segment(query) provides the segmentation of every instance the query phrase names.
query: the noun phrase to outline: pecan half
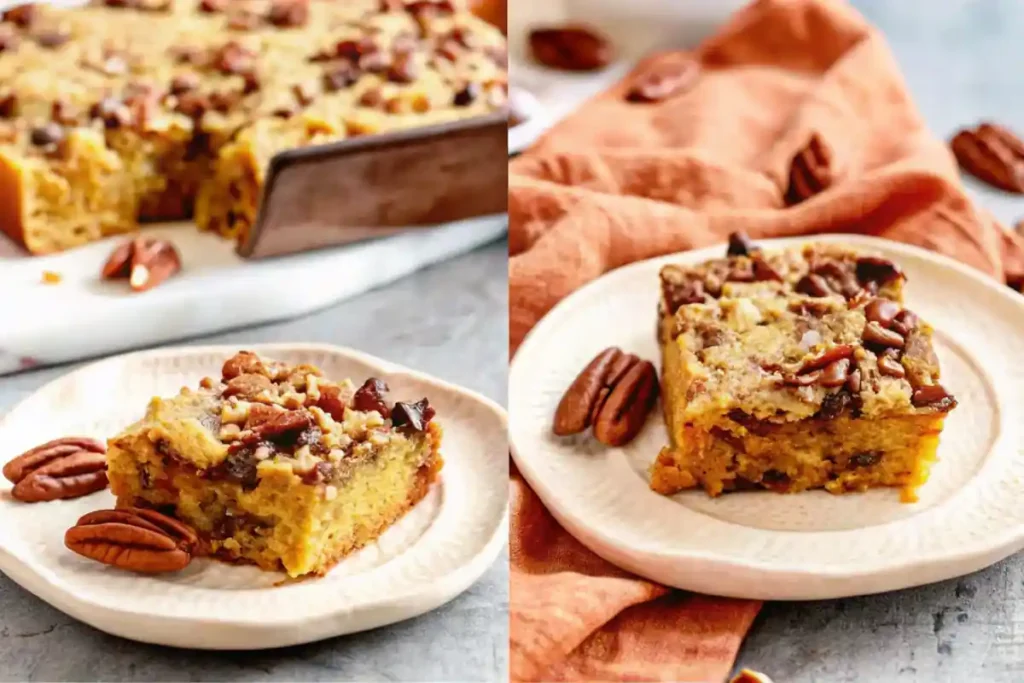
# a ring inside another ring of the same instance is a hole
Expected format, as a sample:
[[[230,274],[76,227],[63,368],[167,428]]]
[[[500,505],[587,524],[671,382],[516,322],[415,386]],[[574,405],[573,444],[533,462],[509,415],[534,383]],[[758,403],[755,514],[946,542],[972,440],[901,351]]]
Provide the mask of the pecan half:
[[[833,169],[833,155],[829,145],[815,132],[805,146],[796,153],[791,162],[789,174],[789,183],[786,194],[787,203],[791,205],[801,202],[831,186],[835,180]]]
[[[83,450],[58,457],[39,467],[23,478],[13,487],[11,494],[15,499],[24,502],[42,502],[60,499],[77,498],[106,488],[108,481],[106,469],[107,465],[105,453]]]
[[[198,537],[192,529],[177,520],[152,510],[125,508],[117,510],[102,510],[90,513],[79,519],[76,525],[67,530],[65,537],[66,547],[82,556],[123,569],[144,573],[160,573],[181,570],[189,564],[198,544]]]
[[[613,59],[613,50],[609,40],[593,30],[579,26],[566,26],[535,29],[529,33],[529,45],[534,59],[547,67],[569,71],[591,71],[605,67]]]
[[[697,81],[701,71],[699,62],[693,59],[688,59],[682,62],[662,63],[653,65],[633,77],[631,84],[625,98],[631,102],[642,103],[662,101],[682,93],[690,89]]]
[[[180,257],[173,244],[167,241],[142,238],[137,238],[120,245],[113,251],[103,267],[101,273],[101,279],[128,279],[132,289],[137,292],[144,292],[157,286],[182,269]]]
[[[648,361],[639,361],[628,370],[611,388],[610,393],[596,414],[593,429],[595,438],[602,443],[611,446],[620,446],[629,442],[639,433],[656,401],[659,389],[657,373],[652,363]]]
[[[597,355],[578,375],[562,397],[555,413],[553,428],[553,434],[564,436],[581,433],[591,425],[593,415],[600,406],[599,401],[606,399],[609,392],[609,381],[616,363],[628,362],[629,356],[616,347],[610,347]]]
[[[1004,127],[990,123],[983,123],[974,129],[966,129],[957,133],[950,142],[950,147],[960,166],[964,171],[993,186],[1013,193],[1024,193],[1024,143],[1013,133]]]
[[[82,450],[103,453],[107,451],[104,443],[88,437],[65,437],[52,440],[28,450],[10,461],[3,468],[2,473],[11,483],[16,484],[36,470],[55,459]]]

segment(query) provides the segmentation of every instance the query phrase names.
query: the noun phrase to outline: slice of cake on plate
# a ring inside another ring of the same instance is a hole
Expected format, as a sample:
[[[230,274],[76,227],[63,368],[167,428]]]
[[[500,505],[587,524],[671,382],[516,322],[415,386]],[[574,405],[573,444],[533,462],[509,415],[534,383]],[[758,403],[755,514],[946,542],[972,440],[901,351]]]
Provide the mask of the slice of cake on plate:
[[[357,389],[352,382],[330,383],[316,367],[267,361],[250,352],[241,352],[224,363],[221,380],[205,379],[197,390],[184,389],[177,397],[152,399],[144,418],[108,442],[109,479],[119,506],[151,507],[170,512],[195,528],[207,553],[225,560],[252,563],[269,570],[284,569],[290,575],[323,574],[342,557],[372,541],[426,495],[443,465],[439,450],[442,432],[427,401],[387,403],[385,382],[370,377]]]

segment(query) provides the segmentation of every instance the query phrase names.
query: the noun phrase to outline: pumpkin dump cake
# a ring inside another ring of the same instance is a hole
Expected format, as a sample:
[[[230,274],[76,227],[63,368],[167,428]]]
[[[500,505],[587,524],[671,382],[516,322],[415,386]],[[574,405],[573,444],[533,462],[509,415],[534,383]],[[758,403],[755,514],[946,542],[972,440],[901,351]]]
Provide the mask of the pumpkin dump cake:
[[[342,139],[478,116],[505,108],[507,99],[506,47],[501,33],[452,0],[108,0],[75,9],[25,4],[3,13],[0,22],[0,229],[33,253],[49,253],[136,228],[139,220],[176,220],[194,215],[200,227],[242,240],[256,218],[268,163],[277,152]]]
[[[204,379],[197,391],[186,389],[172,399],[153,398],[144,418],[108,442],[108,476],[119,506],[150,507],[170,512],[197,530],[205,553],[227,560],[249,562],[271,570],[283,568],[289,575],[322,574],[345,555],[373,540],[424,496],[443,465],[439,450],[442,432],[426,399],[413,403],[386,403],[387,385],[372,377],[357,389],[351,382],[331,383],[313,365],[287,366],[243,351],[225,362],[221,380]]]
[[[728,257],[691,267],[670,266],[663,269],[659,332],[663,355],[663,384],[665,416],[671,440],[652,466],[652,489],[664,494],[701,486],[711,495],[750,487],[792,492],[821,487],[834,494],[880,486],[902,486],[906,502],[916,500],[914,489],[926,481],[946,415],[957,401],[939,384],[939,366],[931,344],[932,328],[902,305],[903,272],[889,260],[841,246],[822,244],[765,254],[744,239],[734,236]]]

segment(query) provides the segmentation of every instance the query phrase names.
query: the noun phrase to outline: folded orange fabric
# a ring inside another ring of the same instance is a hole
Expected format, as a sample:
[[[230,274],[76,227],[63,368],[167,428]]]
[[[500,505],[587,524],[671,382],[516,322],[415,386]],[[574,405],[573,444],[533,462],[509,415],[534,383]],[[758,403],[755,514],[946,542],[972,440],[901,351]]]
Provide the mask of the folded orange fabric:
[[[671,52],[652,56],[637,67],[637,72],[696,57],[703,71],[691,90],[656,104],[626,102],[630,79],[593,99],[510,165],[510,347],[513,353],[533,325],[562,298],[607,271],[637,260],[720,242],[738,228],[756,238],[834,232],[867,233],[934,249],[1001,279],[1024,277],[1024,242],[968,201],[948,147],[929,133],[910,98],[883,37],[850,7],[834,0],[760,0],[747,7],[694,53]],[[512,479],[511,673],[513,680],[648,680],[719,681],[726,677],[759,603],[680,594],[620,571],[586,550],[558,525],[513,468]],[[833,187],[791,208],[784,200],[791,158],[815,132],[831,147],[839,179]]]

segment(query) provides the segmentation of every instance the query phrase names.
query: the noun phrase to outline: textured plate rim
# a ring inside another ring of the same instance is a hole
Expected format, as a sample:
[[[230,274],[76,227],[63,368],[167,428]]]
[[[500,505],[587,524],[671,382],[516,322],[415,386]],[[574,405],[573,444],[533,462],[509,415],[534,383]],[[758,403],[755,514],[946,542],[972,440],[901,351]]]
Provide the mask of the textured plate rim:
[[[781,598],[772,586],[764,587],[753,584],[739,592],[733,591],[719,593],[734,597],[770,599],[814,599],[864,594],[914,586],[979,570],[1024,548],[1024,526],[1007,526],[999,533],[958,549],[956,553],[942,552],[923,553],[912,559],[901,558],[881,564],[836,566],[780,563],[734,558],[719,552],[689,549],[670,553],[650,549],[634,540],[624,539],[606,529],[596,527],[570,510],[554,487],[544,479],[532,464],[532,457],[521,453],[518,444],[514,386],[533,350],[549,327],[557,325],[560,317],[591,291],[627,281],[638,272],[673,262],[693,262],[718,256],[724,251],[724,243],[703,248],[655,257],[620,267],[584,285],[559,302],[531,329],[513,358],[510,369],[510,452],[519,470],[556,519],[584,545],[605,559],[642,576],[668,583],[663,565],[687,566],[708,573],[724,572],[732,575],[729,584],[734,585],[755,581],[828,581],[830,587],[825,590],[809,589],[807,596],[787,590]],[[899,253],[931,262],[989,289],[992,295],[1018,308],[1024,318],[1024,299],[1001,284],[972,268],[943,255],[915,246],[862,234],[828,234],[759,240],[758,245],[771,249],[816,242],[841,243]],[[881,586],[865,589],[850,589],[852,582],[876,579]],[[894,580],[897,573],[908,577],[919,572],[922,579]],[[700,590],[709,583],[698,576],[693,582]],[[637,554],[656,555],[656,565],[652,568],[648,558]],[[952,573],[942,571],[951,564],[959,565]]]
[[[263,649],[300,644],[384,626],[419,616],[442,606],[468,589],[492,566],[506,543],[509,519],[507,505],[504,512],[490,530],[486,542],[476,544],[475,553],[456,570],[382,599],[352,607],[345,605],[316,614],[275,615],[272,620],[257,621],[228,615],[216,618],[152,614],[134,605],[111,605],[90,595],[80,596],[71,592],[44,562],[22,557],[0,538],[0,570],[26,590],[61,611],[100,630],[141,642],[199,649]],[[507,429],[507,413],[499,404],[476,392],[358,350],[331,344],[275,342],[243,345],[248,349],[271,356],[294,351],[339,355],[390,373],[398,373],[469,400],[485,408]],[[24,402],[76,375],[83,375],[127,361],[148,358],[235,353],[239,345],[203,345],[157,348],[109,357],[83,366],[50,381],[24,398],[0,418],[0,430],[9,426],[10,418]],[[206,642],[181,636],[181,631],[190,627],[213,627],[242,632],[253,639],[251,647],[241,642],[237,633],[230,634],[230,644],[212,639]],[[354,626],[331,626],[334,618],[359,622]],[[495,489],[507,491],[507,487],[499,485]]]

